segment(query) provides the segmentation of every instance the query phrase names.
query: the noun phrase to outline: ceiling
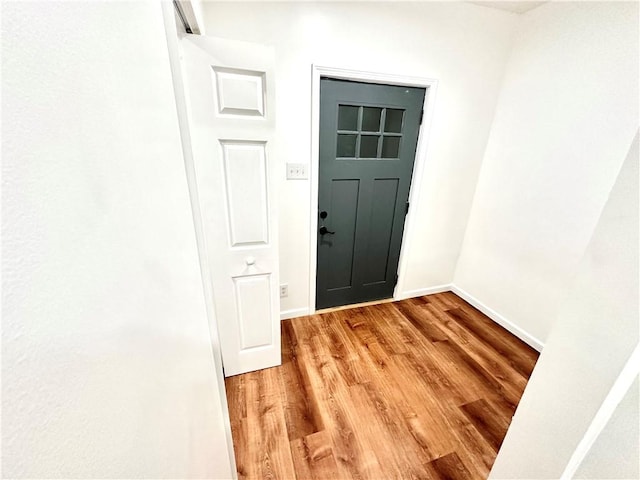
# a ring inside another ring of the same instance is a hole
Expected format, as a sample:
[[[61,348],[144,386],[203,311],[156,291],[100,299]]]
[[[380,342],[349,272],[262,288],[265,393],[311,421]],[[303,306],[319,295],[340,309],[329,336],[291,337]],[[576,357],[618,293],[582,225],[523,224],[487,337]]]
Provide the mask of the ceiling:
[[[548,1],[469,1],[471,3],[492,8],[500,9],[514,13],[521,14],[538,7],[547,2]]]

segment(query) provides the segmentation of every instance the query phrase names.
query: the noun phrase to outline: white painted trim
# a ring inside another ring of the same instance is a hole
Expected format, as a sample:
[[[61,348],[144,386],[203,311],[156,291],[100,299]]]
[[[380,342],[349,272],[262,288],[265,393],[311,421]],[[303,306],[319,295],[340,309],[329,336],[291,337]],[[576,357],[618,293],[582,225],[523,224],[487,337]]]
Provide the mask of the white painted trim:
[[[322,66],[312,65],[312,88],[311,153],[309,174],[310,188],[310,247],[309,284],[309,313],[315,312],[316,277],[317,263],[316,255],[317,251],[317,230],[319,150],[319,133],[320,81],[321,76],[374,83],[420,87],[426,89],[424,104],[424,118],[419,130],[416,154],[409,195],[410,209],[406,216],[398,267],[398,282],[394,291],[394,300],[401,299],[408,262],[409,240],[419,220],[415,212],[415,207],[418,203],[425,168],[428,140],[433,117],[438,80],[434,79],[380,72],[371,72]]]
[[[405,281],[409,263],[409,252],[416,228],[422,219],[418,218],[416,210],[423,187],[427,158],[428,142],[430,135],[435,109],[435,103],[438,81],[424,79],[423,85],[426,89],[425,99],[423,107],[424,115],[419,131],[417,148],[409,195],[410,206],[406,216],[398,266],[398,281],[394,293],[394,298],[399,298],[399,293],[405,291]]]
[[[447,292],[452,290],[452,284],[444,284],[446,285],[441,285],[427,288],[417,289],[404,292],[400,292],[394,300],[400,300],[434,294],[440,293]]]
[[[297,309],[293,309],[285,310],[280,312],[280,319],[283,320],[294,318],[307,315],[310,313],[308,308],[295,308]]]
[[[589,451],[608,422],[617,407],[624,398],[636,379],[640,372],[640,343],[635,348],[594,417],[585,434],[573,453],[563,473],[560,478],[562,480],[569,480],[573,478]]]
[[[544,343],[531,334],[521,328],[461,288],[452,283],[395,293],[393,300],[395,301],[450,291],[454,293],[471,305],[479,310],[493,321],[504,328],[539,352],[544,348]],[[282,320],[315,313],[315,305],[314,308],[300,308],[282,311],[280,314]],[[315,282],[313,292],[315,293]]]
[[[544,348],[544,343],[512,322],[507,319],[497,312],[483,303],[479,300],[454,284],[452,284],[451,291],[479,310],[491,319],[535,349],[539,352]]]
[[[309,262],[309,295],[308,308],[310,313],[315,312],[316,308],[316,285],[317,263],[317,242],[318,216],[318,208],[319,146],[319,123],[320,93],[320,76],[324,70],[320,67],[312,65],[311,118],[311,152],[309,173],[310,191],[310,239]]]
[[[212,375],[216,384],[218,394],[222,409],[223,428],[225,432],[228,468],[232,475],[233,480],[237,479],[237,472],[223,370],[223,365],[218,328],[214,305],[214,294],[204,234],[204,229],[200,207],[188,116],[183,73],[180,59],[181,55],[173,6],[167,2],[160,2],[161,5],[176,107],[176,111],[187,184],[192,212],[206,312],[211,346],[213,365]]]

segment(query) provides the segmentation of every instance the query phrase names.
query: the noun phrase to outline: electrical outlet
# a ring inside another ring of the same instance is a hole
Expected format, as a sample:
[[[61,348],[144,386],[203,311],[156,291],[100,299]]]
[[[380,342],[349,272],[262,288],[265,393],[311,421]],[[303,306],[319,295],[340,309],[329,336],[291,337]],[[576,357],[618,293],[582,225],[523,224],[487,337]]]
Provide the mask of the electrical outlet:
[[[280,297],[287,297],[288,295],[288,284],[281,284],[280,287]]]
[[[307,179],[308,177],[307,171],[308,165],[303,163],[287,163],[286,166],[287,175],[287,179]]]

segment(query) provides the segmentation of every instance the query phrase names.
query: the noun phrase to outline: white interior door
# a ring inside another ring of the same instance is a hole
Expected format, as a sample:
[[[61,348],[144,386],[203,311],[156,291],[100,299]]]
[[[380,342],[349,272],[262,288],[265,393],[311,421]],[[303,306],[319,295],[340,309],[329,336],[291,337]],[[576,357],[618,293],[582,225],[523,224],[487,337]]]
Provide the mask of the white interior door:
[[[275,124],[274,59],[273,50],[265,46],[204,36],[186,35],[181,41],[192,146],[209,263],[211,268],[216,317],[218,322],[225,377],[281,364],[277,227],[272,141]]]

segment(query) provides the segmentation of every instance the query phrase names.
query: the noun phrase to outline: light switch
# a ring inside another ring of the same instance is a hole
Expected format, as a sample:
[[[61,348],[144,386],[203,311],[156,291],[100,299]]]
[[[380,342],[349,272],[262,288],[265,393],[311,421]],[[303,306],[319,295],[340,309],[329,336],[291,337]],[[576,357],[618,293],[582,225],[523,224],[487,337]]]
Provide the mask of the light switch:
[[[304,163],[286,163],[287,178],[288,180],[303,179],[307,179],[308,177],[307,171],[308,165]]]

